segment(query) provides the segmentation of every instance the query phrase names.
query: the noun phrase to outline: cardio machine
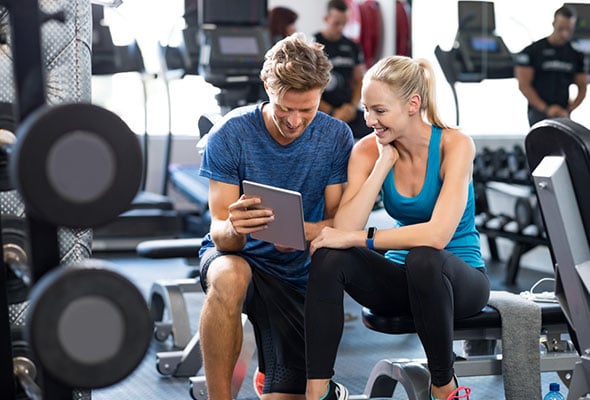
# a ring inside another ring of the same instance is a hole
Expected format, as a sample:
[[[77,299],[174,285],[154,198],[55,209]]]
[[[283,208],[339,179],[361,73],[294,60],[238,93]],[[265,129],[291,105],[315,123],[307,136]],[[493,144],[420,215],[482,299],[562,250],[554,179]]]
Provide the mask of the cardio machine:
[[[515,75],[513,71],[514,65],[513,57],[500,35],[496,34],[494,3],[485,1],[458,1],[458,28],[452,48],[446,51],[437,45],[435,49],[435,55],[452,90],[456,109],[456,123],[459,124],[459,109],[458,98],[455,86],[457,82],[480,82],[485,79],[496,79],[511,78]]]

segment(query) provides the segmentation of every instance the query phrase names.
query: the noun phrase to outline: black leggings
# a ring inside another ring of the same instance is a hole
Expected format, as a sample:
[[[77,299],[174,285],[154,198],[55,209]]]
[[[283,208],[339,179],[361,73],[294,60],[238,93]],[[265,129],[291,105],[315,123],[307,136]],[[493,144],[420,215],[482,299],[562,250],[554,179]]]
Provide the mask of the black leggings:
[[[313,255],[310,271],[305,308],[306,361],[308,379],[324,379],[332,377],[337,350],[342,334],[344,322],[343,295],[345,291],[360,304],[379,314],[391,316],[411,315],[427,357],[432,383],[438,387],[448,383],[454,374],[453,331],[453,320],[470,316],[478,312],[487,304],[490,288],[488,278],[483,269],[474,268],[466,264],[463,260],[449,252],[428,247],[418,247],[411,250],[406,258],[406,266],[394,263],[378,253],[365,248],[335,249],[319,249]]]

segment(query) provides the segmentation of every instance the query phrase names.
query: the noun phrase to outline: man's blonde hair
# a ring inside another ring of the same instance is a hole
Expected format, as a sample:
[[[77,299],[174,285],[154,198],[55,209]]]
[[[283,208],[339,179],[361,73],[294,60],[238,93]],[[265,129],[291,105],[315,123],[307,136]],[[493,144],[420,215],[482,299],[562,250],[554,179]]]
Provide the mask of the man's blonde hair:
[[[302,91],[325,88],[330,80],[331,63],[323,51],[323,44],[306,42],[304,34],[295,33],[277,42],[266,54],[263,67],[260,74],[261,79],[271,91],[280,97],[289,90]]]

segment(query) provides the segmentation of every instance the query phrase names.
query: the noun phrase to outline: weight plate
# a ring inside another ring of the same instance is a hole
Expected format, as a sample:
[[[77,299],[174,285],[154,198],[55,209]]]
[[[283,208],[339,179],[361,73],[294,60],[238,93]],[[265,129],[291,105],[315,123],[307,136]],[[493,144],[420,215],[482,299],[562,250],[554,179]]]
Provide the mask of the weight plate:
[[[10,162],[11,177],[27,206],[27,211],[56,226],[83,228],[105,224],[127,209],[140,188],[142,169],[142,152],[137,137],[117,115],[103,108],[90,104],[76,103],[42,107],[26,118],[17,130],[17,139]]]
[[[110,386],[128,376],[141,362],[148,348],[153,330],[153,326],[144,297],[132,283],[121,275],[111,270],[105,262],[90,259],[77,264],[54,269],[43,277],[34,287],[30,296],[30,306],[27,321],[28,339],[36,358],[51,376],[60,382],[72,387],[87,389]]]

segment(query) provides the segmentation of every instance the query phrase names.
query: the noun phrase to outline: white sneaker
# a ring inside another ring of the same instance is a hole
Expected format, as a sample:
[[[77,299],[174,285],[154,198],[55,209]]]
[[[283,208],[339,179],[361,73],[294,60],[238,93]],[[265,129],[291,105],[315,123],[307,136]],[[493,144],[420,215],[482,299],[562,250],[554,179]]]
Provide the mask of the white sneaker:
[[[348,389],[343,385],[334,381],[330,380],[327,393],[319,400],[347,400],[349,396]]]

